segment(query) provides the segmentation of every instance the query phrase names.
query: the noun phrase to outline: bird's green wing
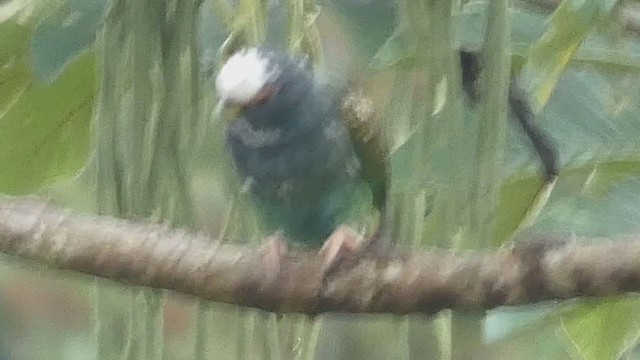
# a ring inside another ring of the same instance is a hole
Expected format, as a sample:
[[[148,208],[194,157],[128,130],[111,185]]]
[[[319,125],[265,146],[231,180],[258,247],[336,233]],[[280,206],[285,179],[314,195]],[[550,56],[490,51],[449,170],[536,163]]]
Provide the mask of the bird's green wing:
[[[343,120],[347,126],[356,154],[361,164],[363,178],[370,188],[372,193],[373,204],[379,211],[383,212],[387,195],[389,176],[389,168],[388,164],[389,146],[380,119],[376,117],[372,101],[360,90],[349,90],[342,100],[341,115]]]

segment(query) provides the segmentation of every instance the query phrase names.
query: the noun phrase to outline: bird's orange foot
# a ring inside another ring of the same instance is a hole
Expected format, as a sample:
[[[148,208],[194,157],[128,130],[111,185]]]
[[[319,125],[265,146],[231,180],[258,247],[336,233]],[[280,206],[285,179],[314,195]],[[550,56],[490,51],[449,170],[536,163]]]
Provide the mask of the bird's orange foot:
[[[266,267],[266,274],[269,280],[273,280],[280,271],[280,267],[283,255],[289,250],[285,239],[282,233],[276,233],[266,238],[261,248]]]
[[[341,258],[352,257],[363,249],[363,236],[347,225],[339,225],[329,237],[321,248],[319,253],[322,258],[325,271],[327,271],[335,266]]]

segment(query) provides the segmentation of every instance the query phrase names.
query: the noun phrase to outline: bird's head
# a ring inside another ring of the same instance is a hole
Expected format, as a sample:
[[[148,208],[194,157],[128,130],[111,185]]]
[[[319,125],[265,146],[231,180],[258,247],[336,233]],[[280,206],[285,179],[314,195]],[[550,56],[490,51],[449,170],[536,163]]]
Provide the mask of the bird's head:
[[[251,117],[251,113],[260,114],[261,119],[269,119],[271,114],[276,114],[294,106],[306,95],[312,84],[312,74],[305,66],[305,62],[301,59],[290,57],[283,53],[254,47],[242,49],[231,56],[221,68],[215,82],[217,93],[223,104],[241,106],[245,115]]]

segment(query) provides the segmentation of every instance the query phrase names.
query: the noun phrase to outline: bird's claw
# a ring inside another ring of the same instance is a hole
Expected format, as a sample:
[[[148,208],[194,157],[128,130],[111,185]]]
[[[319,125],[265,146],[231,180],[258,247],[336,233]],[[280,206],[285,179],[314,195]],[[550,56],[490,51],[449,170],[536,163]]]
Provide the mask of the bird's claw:
[[[288,247],[283,235],[278,232],[266,238],[262,247],[263,258],[265,262],[266,268],[265,272],[269,280],[273,280],[280,271],[280,268],[283,255],[287,253]]]
[[[340,225],[328,238],[320,250],[319,253],[323,261],[323,266],[326,272],[327,271],[335,266],[340,258],[344,258],[357,253],[362,249],[363,241],[364,237],[347,225]]]

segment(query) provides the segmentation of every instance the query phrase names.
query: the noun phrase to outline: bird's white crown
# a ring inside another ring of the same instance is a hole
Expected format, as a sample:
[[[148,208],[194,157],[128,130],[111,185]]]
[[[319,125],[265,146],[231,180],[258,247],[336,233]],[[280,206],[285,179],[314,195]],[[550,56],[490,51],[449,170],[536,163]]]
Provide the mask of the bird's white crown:
[[[240,104],[245,104],[249,102],[258,94],[265,84],[277,76],[277,69],[270,63],[270,59],[260,49],[253,47],[248,48],[244,48],[232,55],[222,67],[216,79],[215,85],[219,97],[224,101]]]

